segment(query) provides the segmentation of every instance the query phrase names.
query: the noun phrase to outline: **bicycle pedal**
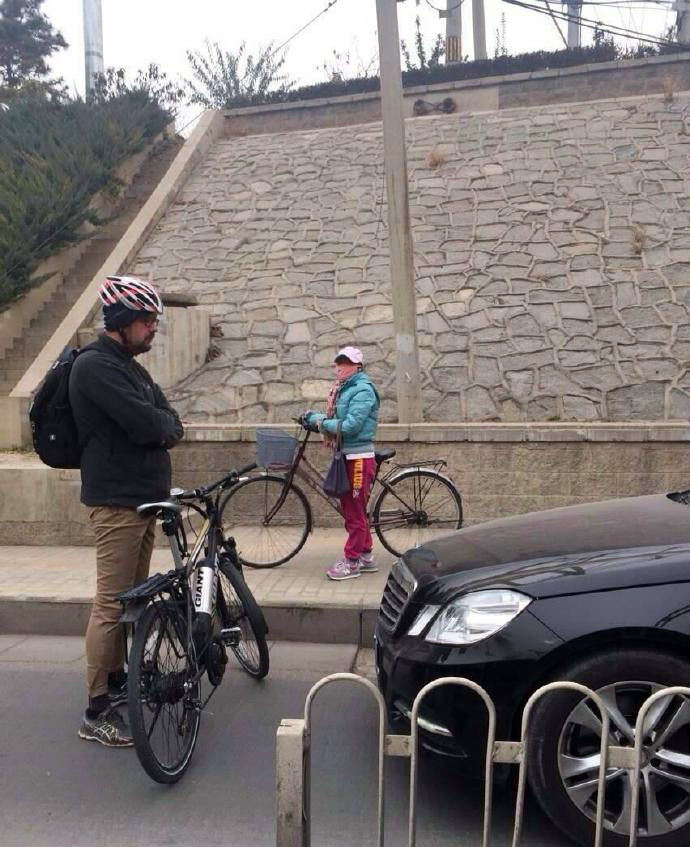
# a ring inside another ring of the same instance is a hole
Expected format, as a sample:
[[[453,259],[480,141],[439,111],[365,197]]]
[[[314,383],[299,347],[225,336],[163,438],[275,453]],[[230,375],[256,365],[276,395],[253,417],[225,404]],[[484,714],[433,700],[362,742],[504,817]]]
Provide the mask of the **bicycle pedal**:
[[[241,638],[241,631],[240,627],[235,626],[221,629],[220,637],[224,645],[232,647],[235,647],[239,645]]]

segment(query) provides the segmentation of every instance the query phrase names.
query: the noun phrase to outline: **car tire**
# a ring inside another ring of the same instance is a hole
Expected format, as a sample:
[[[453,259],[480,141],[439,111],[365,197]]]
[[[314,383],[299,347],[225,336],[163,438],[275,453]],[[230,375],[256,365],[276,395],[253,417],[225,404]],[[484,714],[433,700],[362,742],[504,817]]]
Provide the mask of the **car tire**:
[[[588,729],[588,714],[581,711],[588,708],[579,694],[567,692],[554,692],[543,696],[534,706],[528,730],[527,775],[532,792],[545,813],[560,830],[583,845],[594,844],[594,812],[596,793],[587,801],[589,773],[570,777],[576,766],[597,751],[600,737]],[[619,708],[623,718],[619,723],[633,726],[641,703],[656,689],[677,685],[690,685],[690,662],[670,652],[645,648],[627,648],[604,651],[579,660],[555,673],[551,679],[573,681],[588,686]],[[669,780],[670,804],[662,810],[660,789],[652,791],[655,807],[665,812],[648,834],[644,817],[644,793],[641,794],[641,813],[638,847],[686,847],[690,842],[690,796],[676,798],[676,788]],[[626,804],[630,794],[625,772],[621,771],[607,783],[604,847],[628,847],[629,817],[624,831],[619,834],[612,829],[624,825]],[[680,747],[690,763],[690,720],[681,737],[674,736],[667,741]],[[632,747],[632,739],[625,737],[629,729],[620,730],[612,721],[611,730],[616,735],[610,743]],[[668,710],[681,708],[683,699],[669,701]],[[663,833],[663,820],[671,821],[675,828]],[[655,775],[647,785],[665,784]],[[659,765],[660,759],[651,759],[650,766]],[[598,714],[596,707],[592,704],[592,714]]]

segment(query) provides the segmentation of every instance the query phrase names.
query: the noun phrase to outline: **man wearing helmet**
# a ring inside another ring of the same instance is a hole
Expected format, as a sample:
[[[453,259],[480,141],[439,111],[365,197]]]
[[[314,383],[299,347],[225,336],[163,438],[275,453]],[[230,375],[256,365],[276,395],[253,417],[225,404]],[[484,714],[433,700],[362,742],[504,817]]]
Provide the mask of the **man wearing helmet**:
[[[96,538],[97,562],[97,590],[86,634],[87,682],[89,702],[78,735],[112,747],[132,746],[130,733],[115,707],[126,690],[124,643],[117,594],[147,579],[154,540],[155,519],[141,519],[135,508],[145,502],[163,500],[170,494],[171,464],[167,451],[181,439],[183,430],[178,416],[145,369],[134,358],[151,349],[163,307],[159,294],[149,283],[130,277],[108,277],[100,289],[105,331],[76,358],[70,377],[69,398],[83,448],[81,460],[81,500],[89,509],[89,516]]]

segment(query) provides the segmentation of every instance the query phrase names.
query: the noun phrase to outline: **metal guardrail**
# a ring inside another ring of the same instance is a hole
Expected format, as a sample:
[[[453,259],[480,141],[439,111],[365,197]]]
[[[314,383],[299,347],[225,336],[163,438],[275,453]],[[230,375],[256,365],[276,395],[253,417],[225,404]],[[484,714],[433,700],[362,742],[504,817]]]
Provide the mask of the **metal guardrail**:
[[[421,689],[411,708],[411,735],[386,734],[386,705],[377,687],[367,679],[351,673],[339,673],[325,677],[313,686],[306,697],[304,719],[283,719],[277,732],[276,782],[277,792],[277,847],[311,847],[310,793],[311,757],[311,713],[315,696],[327,685],[337,682],[351,682],[362,686],[372,694],[379,708],[377,845],[384,847],[384,765],[386,756],[408,757],[410,761],[408,846],[416,847],[418,764],[418,720],[421,703],[430,691],[448,685],[465,687],[481,698],[488,712],[483,819],[481,847],[490,847],[494,764],[519,764],[512,847],[520,847],[524,811],[530,720],[535,704],[545,695],[559,690],[574,691],[591,700],[600,712],[602,724],[594,847],[602,847],[606,775],[609,766],[631,770],[634,785],[640,781],[644,722],[651,707],[662,698],[677,695],[690,696],[690,687],[675,687],[663,689],[650,696],[641,707],[636,722],[634,748],[607,744],[610,722],[603,700],[596,692],[581,684],[566,681],[547,684],[533,693],[523,710],[520,742],[495,740],[496,710],[491,697],[480,685],[460,677],[449,677],[433,681]],[[639,792],[633,790],[629,847],[636,847],[639,809]]]
[[[670,697],[678,695],[690,697],[690,687],[676,686],[663,689],[654,693],[641,705],[637,718],[635,728],[635,741],[633,751],[633,785],[639,785],[642,757],[642,746],[644,738],[644,725],[649,711],[656,702],[665,697]],[[632,791],[631,821],[629,847],[636,847],[638,830],[639,804],[639,791]]]

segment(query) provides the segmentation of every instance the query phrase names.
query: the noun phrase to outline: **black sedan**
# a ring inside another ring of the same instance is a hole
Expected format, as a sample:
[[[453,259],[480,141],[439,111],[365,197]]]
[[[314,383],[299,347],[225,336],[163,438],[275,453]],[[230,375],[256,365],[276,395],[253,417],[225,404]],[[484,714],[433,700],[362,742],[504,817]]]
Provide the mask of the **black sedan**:
[[[502,519],[467,528],[409,551],[393,567],[383,597],[376,630],[377,673],[393,729],[408,727],[412,703],[422,685],[443,676],[462,676],[483,685],[497,707],[497,740],[519,739],[522,710],[530,694],[547,681],[574,680],[596,690],[607,705],[614,745],[633,746],[635,719],[643,701],[662,687],[690,684],[690,492],[613,500]],[[535,707],[528,751],[528,777],[534,794],[546,813],[563,831],[583,844],[592,844],[601,728],[596,707],[576,693],[548,693]],[[666,697],[652,710],[646,725],[640,795],[639,844],[649,847],[687,847],[690,843],[690,702],[682,697]],[[487,714],[477,695],[448,685],[430,693],[421,704],[419,727],[423,745],[430,750],[457,757],[481,772]],[[605,828],[606,847],[624,847],[628,842],[631,781],[628,770],[611,768],[607,778]]]

